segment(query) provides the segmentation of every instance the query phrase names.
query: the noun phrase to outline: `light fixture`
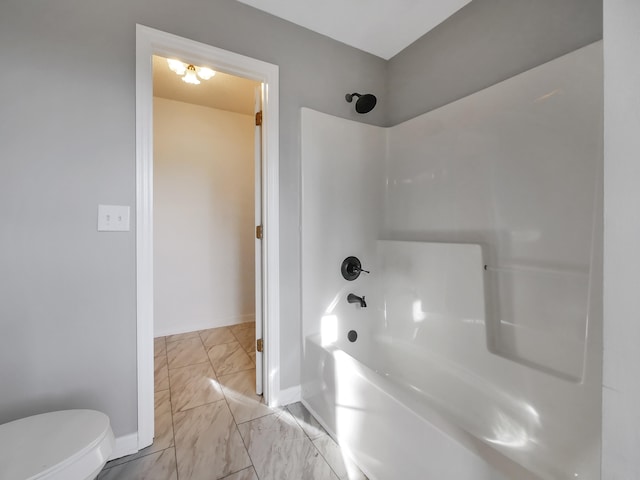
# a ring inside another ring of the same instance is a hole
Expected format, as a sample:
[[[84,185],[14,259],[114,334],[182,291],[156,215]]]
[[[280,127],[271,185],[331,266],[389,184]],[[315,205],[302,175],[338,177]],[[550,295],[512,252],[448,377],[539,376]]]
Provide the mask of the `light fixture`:
[[[198,67],[197,72],[198,76],[204,80],[208,80],[214,76],[216,72],[209,68],[205,67]]]
[[[179,75],[183,75],[186,71],[186,65],[182,62],[178,60],[174,59],[167,59],[167,61],[169,68],[177,74]]]
[[[182,78],[182,80],[186,83],[192,84],[196,85],[201,83],[198,79],[195,67],[192,65],[188,65],[186,72]]]
[[[182,80],[186,83],[197,85],[201,83],[198,77],[204,80],[208,80],[215,75],[215,71],[206,67],[199,67],[192,64],[187,64],[175,59],[167,59],[168,67],[178,75],[182,77]]]

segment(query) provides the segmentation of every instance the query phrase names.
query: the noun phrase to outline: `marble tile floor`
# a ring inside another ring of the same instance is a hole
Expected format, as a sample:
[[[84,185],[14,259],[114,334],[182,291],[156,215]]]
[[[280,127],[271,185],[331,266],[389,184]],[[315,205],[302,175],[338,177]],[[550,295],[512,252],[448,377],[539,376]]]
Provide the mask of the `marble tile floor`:
[[[246,323],[155,339],[155,437],[152,445],[135,454],[108,462],[98,476],[98,480],[312,480],[367,480],[358,468],[343,456],[339,447],[301,403],[273,409],[264,404],[262,397],[255,394],[255,323]]]

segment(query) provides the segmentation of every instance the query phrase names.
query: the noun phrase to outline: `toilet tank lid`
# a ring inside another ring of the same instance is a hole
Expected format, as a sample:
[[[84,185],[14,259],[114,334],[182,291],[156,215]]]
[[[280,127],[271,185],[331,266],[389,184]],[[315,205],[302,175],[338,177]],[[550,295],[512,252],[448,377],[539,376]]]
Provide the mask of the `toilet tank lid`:
[[[58,465],[81,457],[101,443],[107,436],[112,435],[109,418],[103,413],[91,410],[65,410],[36,415],[0,425],[0,478],[37,478],[46,471],[55,470]]]

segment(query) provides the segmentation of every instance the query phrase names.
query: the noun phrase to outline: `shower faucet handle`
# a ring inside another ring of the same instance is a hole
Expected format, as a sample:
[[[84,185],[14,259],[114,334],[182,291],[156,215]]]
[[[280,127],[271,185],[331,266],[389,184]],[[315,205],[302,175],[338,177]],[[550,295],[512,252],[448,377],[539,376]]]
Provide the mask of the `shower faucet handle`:
[[[358,278],[361,273],[365,273],[369,274],[371,272],[363,269],[360,261],[357,257],[353,256],[349,256],[342,262],[341,269],[342,277],[349,281],[352,281]]]

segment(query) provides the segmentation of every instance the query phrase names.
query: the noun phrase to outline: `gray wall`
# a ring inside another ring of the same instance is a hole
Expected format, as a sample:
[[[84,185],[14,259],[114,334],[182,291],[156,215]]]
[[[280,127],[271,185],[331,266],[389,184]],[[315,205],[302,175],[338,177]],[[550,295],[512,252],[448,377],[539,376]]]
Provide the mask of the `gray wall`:
[[[604,64],[605,94],[604,117],[605,121],[604,204],[605,208],[604,265],[604,327],[602,480],[640,479],[640,414],[638,410],[640,403],[640,350],[637,343],[640,338],[640,277],[638,271],[640,264],[640,191],[638,187],[640,180],[640,15],[640,3],[636,0],[604,0]]]
[[[392,126],[487,87],[602,38],[602,0],[474,0],[465,7],[391,59],[388,65],[388,90],[385,96],[388,107],[386,124]]]
[[[46,410],[80,407],[100,409],[110,415],[116,436],[137,431],[135,268],[135,233],[96,233],[96,212],[98,203],[135,205],[135,23],[142,24],[279,65],[280,77],[282,295],[281,340],[282,389],[298,384],[300,375],[299,168],[300,107],[305,106],[348,118],[357,117],[343,95],[354,90],[380,94],[379,108],[359,120],[382,125],[386,100],[383,96],[386,63],[382,60],[263,13],[232,0],[60,0],[3,0],[0,4],[0,106],[0,283],[0,423]]]

